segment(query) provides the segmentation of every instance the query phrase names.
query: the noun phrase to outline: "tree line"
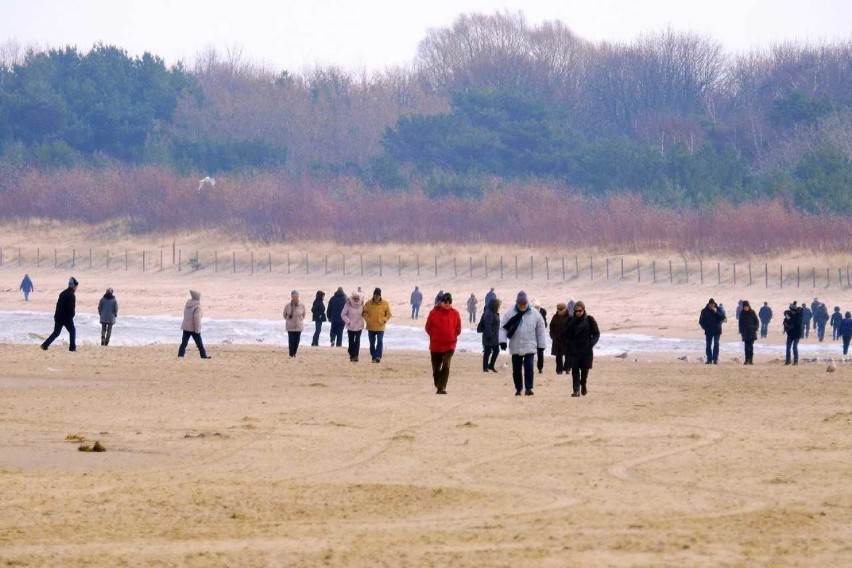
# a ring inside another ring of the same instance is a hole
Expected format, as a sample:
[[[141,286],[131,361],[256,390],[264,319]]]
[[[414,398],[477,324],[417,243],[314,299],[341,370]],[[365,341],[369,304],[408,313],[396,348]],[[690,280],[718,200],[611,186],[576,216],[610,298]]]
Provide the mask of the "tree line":
[[[579,191],[593,197],[630,194],[651,205],[688,209],[770,200],[816,215],[852,213],[852,41],[810,45],[786,43],[740,55],[728,54],[713,38],[668,29],[624,43],[586,41],[559,21],[530,25],[520,13],[463,14],[449,27],[429,30],[410,65],[368,74],[349,73],[331,66],[300,71],[271,70],[244,60],[239,52],[201,54],[191,68],[181,64],[169,67],[154,54],[132,57],[115,46],[97,45],[85,54],[72,47],[41,51],[0,49],[0,160],[5,168],[59,171],[78,168],[156,167],[182,175],[247,176],[283,172],[282,179],[352,180],[363,187],[394,193],[422,192],[428,197],[484,198],[499,185],[542,184],[567,193]]]

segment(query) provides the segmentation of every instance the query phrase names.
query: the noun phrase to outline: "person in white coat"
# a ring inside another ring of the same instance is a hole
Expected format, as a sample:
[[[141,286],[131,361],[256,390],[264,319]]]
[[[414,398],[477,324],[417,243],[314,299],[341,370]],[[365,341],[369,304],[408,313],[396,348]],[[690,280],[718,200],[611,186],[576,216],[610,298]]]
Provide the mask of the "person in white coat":
[[[360,340],[365,323],[363,316],[363,311],[364,305],[362,300],[361,293],[356,291],[352,293],[347,300],[341,313],[341,317],[344,323],[348,336],[348,353],[350,358],[350,362],[358,362],[359,358],[360,344]]]
[[[525,395],[529,396],[533,395],[534,366],[537,350],[546,347],[546,332],[543,318],[539,312],[531,307],[527,295],[524,291],[520,291],[517,296],[515,305],[502,316],[499,334],[501,351],[508,349],[511,355],[513,378],[516,396],[521,395],[522,389]]]
[[[304,320],[306,316],[306,308],[304,304],[300,302],[300,296],[298,291],[292,290],[290,302],[286,305],[283,311],[283,317],[285,321],[285,329],[288,335],[288,345],[289,357],[295,358],[297,353],[300,340],[304,327]]]

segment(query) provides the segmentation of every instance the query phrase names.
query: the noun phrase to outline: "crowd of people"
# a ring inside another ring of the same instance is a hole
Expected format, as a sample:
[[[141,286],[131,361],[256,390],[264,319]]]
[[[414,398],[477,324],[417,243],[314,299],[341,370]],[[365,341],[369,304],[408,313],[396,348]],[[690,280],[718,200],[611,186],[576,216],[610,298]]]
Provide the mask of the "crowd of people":
[[[478,313],[479,302],[474,293],[466,300],[467,320],[470,324],[478,321],[476,331],[482,335],[482,372],[497,372],[495,365],[501,351],[509,351],[515,395],[533,396],[535,367],[542,373],[548,336],[557,374],[572,373],[573,398],[588,394],[588,376],[593,364],[593,350],[601,335],[596,319],[588,314],[584,302],[571,300],[557,305],[548,325],[546,310],[523,291],[518,292],[513,305],[501,314],[502,302],[492,287],[484,297],[482,314]],[[373,363],[380,363],[383,356],[383,342],[386,325],[393,315],[378,286],[366,301],[360,288],[348,296],[340,286],[325,305],[325,292],[317,290],[310,312],[314,327],[311,346],[319,346],[323,323],[330,322],[330,346],[342,347],[343,330],[347,332],[349,361],[359,362],[361,335],[367,329],[370,356]],[[852,337],[852,313],[835,306],[830,314],[825,304],[816,298],[808,305],[793,301],[783,313],[782,330],[786,337],[786,364],[798,365],[798,346],[801,339],[809,337],[812,324],[817,340],[823,342],[828,324],[832,329],[832,341],[842,340],[843,355],[847,355]],[[440,289],[427,317],[424,331],[428,334],[434,384],[438,394],[446,394],[451,362],[462,327],[461,315],[453,306],[452,293]],[[754,365],[754,342],[768,335],[773,312],[767,301],[756,312],[748,300],[739,300],[735,314],[744,349],[744,365]],[[40,346],[46,351],[65,328],[69,335],[69,351],[76,351],[76,333],[74,322],[78,281],[71,276],[67,288],[59,294],[54,315],[54,330]],[[718,364],[721,335],[728,313],[711,297],[700,313],[698,323],[704,332],[706,341],[705,364]],[[202,359],[210,359],[201,336],[201,293],[190,289],[190,296],[185,305],[178,357],[184,357],[190,337],[195,343]],[[298,290],[293,290],[282,313],[288,338],[288,351],[291,359],[297,355],[308,312]],[[112,288],[108,288],[99,302],[98,309],[101,326],[101,346],[108,346],[118,314],[118,302]],[[410,297],[411,319],[418,319],[424,293],[416,286]],[[34,286],[28,274],[19,286],[27,302]]]

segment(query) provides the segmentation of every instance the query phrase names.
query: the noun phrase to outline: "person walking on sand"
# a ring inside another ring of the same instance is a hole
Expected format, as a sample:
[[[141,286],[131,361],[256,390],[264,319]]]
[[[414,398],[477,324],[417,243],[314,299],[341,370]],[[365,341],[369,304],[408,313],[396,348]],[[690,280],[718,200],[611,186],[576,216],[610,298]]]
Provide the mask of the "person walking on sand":
[[[52,333],[41,345],[41,349],[46,351],[54,340],[59,336],[63,327],[68,331],[69,337],[69,352],[76,352],[76,332],[74,321],[76,306],[76,298],[75,294],[79,284],[77,280],[72,275],[68,282],[68,287],[59,294],[55,309],[54,318],[54,329]]]
[[[766,338],[768,334],[768,327],[773,315],[771,307],[769,307],[768,302],[764,302],[758,313],[759,318],[761,327],[760,328],[760,338]]]
[[[364,326],[363,309],[364,306],[361,298],[361,294],[354,291],[346,301],[341,313],[348,335],[348,351],[351,362],[358,362],[359,358],[360,344],[360,340]]]
[[[827,307],[824,303],[820,303],[817,307],[813,314],[814,320],[814,325],[817,335],[818,341],[821,342],[824,340],[826,326],[830,319],[830,316],[828,312]]]
[[[798,345],[803,333],[802,315],[803,309],[794,301],[784,313],[784,318],[782,323],[784,332],[786,335],[786,352],[785,365],[791,365],[791,352],[792,354],[792,365],[798,365]]]
[[[706,343],[706,364],[718,364],[719,348],[719,343],[722,330],[722,325],[726,319],[724,312],[719,309],[714,299],[710,298],[707,304],[700,313],[699,322],[700,327],[704,330]]]
[[[283,311],[283,317],[285,321],[285,326],[288,336],[288,343],[289,357],[295,358],[297,353],[301,336],[304,326],[304,320],[306,316],[306,308],[300,301],[300,296],[298,291],[292,289],[290,302],[285,307]]]
[[[337,290],[329,301],[327,309],[327,318],[330,322],[330,342],[331,346],[342,347],[342,339],[343,331],[345,327],[345,323],[341,316],[343,310],[347,299],[346,295],[341,286]]]
[[[534,376],[534,360],[538,349],[546,346],[546,335],[544,323],[539,312],[531,308],[526,292],[520,291],[517,296],[515,305],[504,314],[501,320],[501,327],[499,333],[501,350],[508,349],[511,354],[514,386],[516,396],[520,396],[523,389],[526,396],[533,396]]]
[[[549,327],[549,332],[551,339],[551,354],[555,357],[556,363],[556,374],[560,375],[568,369],[565,364],[566,352],[566,339],[565,332],[567,324],[572,315],[568,313],[566,303],[559,303],[556,307],[556,313],[552,316]]]
[[[484,308],[483,315],[488,308],[495,299],[497,299],[497,296],[493,287],[485,294],[484,300]]]
[[[501,301],[495,297],[486,307],[477,329],[478,332],[482,333],[483,357],[482,364],[483,368],[483,372],[497,372],[495,365],[500,349],[500,317],[499,310],[501,305]]]
[[[382,298],[382,293],[379,287],[374,289],[373,297],[364,304],[363,317],[368,332],[368,336],[371,359],[375,363],[380,363],[383,352],[383,338],[387,321],[392,317],[391,311],[388,302]]]
[[[845,314],[840,326],[839,333],[842,340],[843,350],[843,354],[844,356],[848,354],[849,346],[852,339],[852,312],[848,311]]]
[[[760,323],[757,315],[751,308],[749,301],[743,299],[738,325],[740,335],[744,344],[744,365],[753,365],[754,343],[757,339]]]
[[[593,365],[593,349],[600,337],[599,327],[595,319],[586,312],[584,303],[580,301],[575,302],[573,315],[569,318],[565,328],[566,367],[571,369],[573,388],[572,397],[587,396],[587,383],[589,372]]]
[[[28,273],[25,275],[18,289],[24,293],[25,302],[28,302],[29,295],[34,291],[34,285]]]
[[[802,338],[808,338],[810,333],[811,323],[813,316],[813,312],[804,302],[799,308],[801,311],[801,317],[803,330]]]
[[[101,346],[108,346],[111,337],[111,333],[113,326],[116,322],[118,311],[118,303],[112,288],[107,288],[103,297],[99,300],[98,309],[99,317],[101,325]]]
[[[537,350],[536,357],[536,366],[539,374],[543,373],[544,365],[544,361],[545,347],[543,346]],[[545,329],[548,329],[547,312],[537,300],[533,300],[532,303],[534,309],[538,311],[541,316],[544,323]]]
[[[839,306],[835,306],[830,320],[830,324],[832,328],[832,341],[837,341],[840,337],[840,326],[843,320],[843,316],[841,315],[841,311]]]
[[[327,320],[324,300],[325,292],[318,290],[311,309],[312,315],[312,320],[315,324],[315,328],[311,346],[318,346],[320,333],[321,333],[322,323]]]
[[[190,336],[194,341],[202,359],[209,359],[211,358],[207,353],[202,341],[201,332],[202,309],[200,303],[201,296],[199,292],[194,290],[190,290],[190,299],[186,301],[182,326],[183,336],[178,352],[178,357],[184,357]]]
[[[447,394],[446,388],[448,381],[450,369],[450,363],[456,347],[457,339],[461,332],[461,320],[459,312],[452,307],[452,295],[446,291],[442,297],[441,305],[432,309],[429,314],[425,326],[425,330],[431,340],[429,346],[433,375],[434,386],[437,390],[437,394]]]
[[[476,318],[478,301],[474,294],[472,292],[467,301],[467,308],[469,319],[469,323],[473,323],[476,322]]]
[[[423,299],[423,295],[419,288],[419,286],[415,286],[414,291],[413,290],[410,297],[411,313],[411,319],[419,319],[419,312]]]

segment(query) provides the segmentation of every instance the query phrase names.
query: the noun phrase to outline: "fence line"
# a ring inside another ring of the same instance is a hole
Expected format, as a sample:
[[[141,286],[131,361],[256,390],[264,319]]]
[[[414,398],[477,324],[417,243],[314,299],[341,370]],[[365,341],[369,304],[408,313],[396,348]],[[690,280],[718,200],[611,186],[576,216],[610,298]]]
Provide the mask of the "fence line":
[[[228,272],[234,274],[261,274],[265,273],[342,275],[347,276],[385,276],[388,266],[397,277],[417,277],[423,273],[422,255],[418,252],[410,255],[397,254],[395,266],[380,254],[370,257],[363,254],[327,253],[314,257],[305,251],[297,254],[254,251],[229,251],[220,255],[220,250],[186,250],[173,246],[170,260],[161,249],[139,251],[90,248],[81,256],[77,248],[53,249],[52,258],[40,248],[0,247],[0,269],[61,269],[77,271],[91,270],[157,272]],[[529,257],[529,263],[516,254],[506,258],[500,254],[496,260],[486,255],[480,259],[468,254],[467,267],[463,257],[434,255],[426,261],[427,274],[439,277],[496,280],[513,279],[576,282],[599,282],[686,285],[705,285],[704,261],[676,263],[669,259],[659,261],[668,265],[668,278],[660,277],[657,259],[644,260],[627,256],[599,257],[590,256],[587,268],[582,267],[578,255],[574,255],[574,262],[570,264],[570,255]],[[850,265],[822,267],[763,263],[763,278],[754,278],[752,262],[747,263],[746,272],[738,271],[737,262],[723,263],[717,260],[712,285],[753,286],[788,288],[850,288]],[[697,266],[698,280],[690,279]]]

